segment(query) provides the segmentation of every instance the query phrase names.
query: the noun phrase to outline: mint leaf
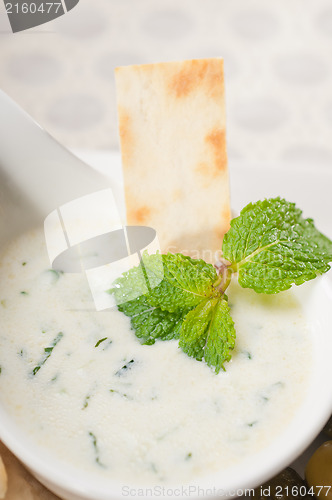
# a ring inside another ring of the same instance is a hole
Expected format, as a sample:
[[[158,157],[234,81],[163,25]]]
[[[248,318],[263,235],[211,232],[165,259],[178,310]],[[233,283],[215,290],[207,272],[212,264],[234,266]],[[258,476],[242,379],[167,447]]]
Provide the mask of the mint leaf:
[[[224,361],[229,359],[229,345],[223,346],[224,340],[228,342],[226,332],[222,329],[219,337],[215,329],[220,326],[221,311],[224,311],[225,305],[220,309],[219,303],[220,293],[214,286],[218,278],[215,268],[201,260],[195,260],[181,254],[170,254],[162,255],[163,270],[160,269],[160,255],[150,255],[144,254],[141,264],[125,273],[115,281],[114,285],[110,292],[114,294],[118,304],[118,309],[131,318],[131,326],[142,343],[152,345],[156,339],[165,340],[177,339],[182,333],[183,323],[188,323],[180,346],[189,354],[199,359],[203,359],[204,352],[209,365],[216,367],[216,373],[220,370]],[[185,342],[190,323],[191,313],[195,311],[195,316],[200,317],[199,313],[202,308],[201,320],[207,322],[206,327],[202,334]],[[132,298],[139,290],[143,291],[147,279],[149,283],[149,291],[131,300],[124,302],[124,298]],[[156,287],[150,288],[153,283],[157,283]]]
[[[160,307],[163,310],[174,312],[185,309],[189,309],[200,303],[201,301],[215,293],[215,289],[213,285],[217,278],[216,270],[212,265],[208,264],[202,260],[195,260],[181,254],[173,254],[169,253],[163,256],[164,272],[164,278],[159,285],[153,288],[148,295],[148,300],[151,305]],[[150,264],[150,260],[146,259],[144,263],[148,275],[151,271]]]
[[[146,274],[144,271],[144,266],[140,265],[133,267],[128,271],[123,273],[122,276],[115,280],[111,289],[108,290],[108,293],[114,294],[117,305],[129,302],[144,294],[148,293],[149,291]]]
[[[194,307],[207,297],[217,293],[213,285],[217,278],[217,274],[213,266],[201,260],[195,260],[181,254],[169,254],[163,255],[157,254],[149,255],[145,252],[140,265],[132,268],[115,281],[109,292],[114,294],[119,310],[131,318],[131,325],[137,337],[145,344],[153,344],[157,338],[164,340],[168,340],[179,337],[181,326],[184,318],[190,309]]]
[[[230,351],[234,348],[236,335],[233,321],[230,315],[230,311],[226,300],[219,298],[203,300],[197,307],[188,313],[182,325],[179,345],[186,354],[200,361],[204,360],[210,367],[214,367],[216,373],[219,373],[220,369],[224,369],[223,363],[230,360],[231,356]]]
[[[239,273],[239,282],[242,287],[253,288],[256,292],[275,293],[288,289],[294,284],[299,285],[331,269],[328,263],[332,260],[332,242],[315,228],[312,219],[303,219],[301,210],[297,208],[295,204],[279,198],[274,198],[248,204],[241,212],[239,217],[232,220],[230,229],[223,239],[223,256],[232,263],[230,269]]]
[[[215,307],[212,319],[208,329],[207,340],[204,352],[204,361],[211,367],[215,367],[216,374],[220,371],[220,367],[224,370],[223,362],[231,360],[231,352],[234,348],[236,335],[235,326],[230,314],[230,309],[226,300],[219,300]]]
[[[204,357],[204,350],[206,342],[207,331],[212,318],[212,313],[218,299],[213,300],[207,299],[199,304],[196,308],[188,313],[183,324],[179,345],[182,349],[185,352],[190,356],[200,361],[202,361]]]
[[[131,325],[136,335],[142,343],[150,345],[154,344],[156,339],[165,340],[175,339],[179,338],[182,321],[188,310],[172,313],[163,310],[159,307],[153,307],[148,301],[146,296],[142,295],[134,300],[118,305],[119,310],[131,318]]]
[[[195,306],[204,299],[214,294],[216,290],[213,286],[217,279],[216,269],[202,260],[196,260],[181,254],[169,254],[163,255],[157,254],[149,255],[145,252],[140,265],[132,268],[115,281],[109,292],[114,293],[117,304],[132,300],[141,295],[146,295],[151,306],[159,307],[163,311],[174,312],[188,310]]]

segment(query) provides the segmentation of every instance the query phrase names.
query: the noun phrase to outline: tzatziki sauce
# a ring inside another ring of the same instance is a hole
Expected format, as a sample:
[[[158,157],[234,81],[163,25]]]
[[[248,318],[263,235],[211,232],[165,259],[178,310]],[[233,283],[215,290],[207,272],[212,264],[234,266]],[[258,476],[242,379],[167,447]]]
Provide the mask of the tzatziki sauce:
[[[85,275],[56,272],[50,268],[42,229],[37,229],[23,235],[8,245],[0,260],[0,401],[17,425],[38,445],[65,463],[71,464],[84,473],[134,484],[186,483],[190,480],[241,462],[273,441],[291,420],[304,397],[311,366],[311,340],[301,307],[293,290],[269,296],[242,289],[235,283],[230,286],[228,295],[237,334],[236,346],[230,362],[225,364],[226,371],[216,374],[204,363],[189,357],[178,348],[178,341],[157,342],[151,346],[141,345],[130,326],[130,319],[116,310],[96,312]]]

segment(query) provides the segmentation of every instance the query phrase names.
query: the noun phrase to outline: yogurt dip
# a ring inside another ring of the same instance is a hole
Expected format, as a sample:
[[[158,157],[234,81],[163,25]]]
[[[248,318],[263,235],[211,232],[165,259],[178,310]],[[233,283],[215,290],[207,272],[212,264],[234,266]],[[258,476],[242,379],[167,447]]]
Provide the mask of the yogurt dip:
[[[208,366],[185,355],[178,347],[178,341],[158,342],[152,346],[141,345],[130,328],[130,319],[117,311],[96,312],[86,279],[84,274],[64,274],[50,270],[42,228],[25,234],[9,245],[3,254],[0,263],[0,401],[17,424],[37,444],[62,461],[95,476],[135,484],[157,484],[186,483],[190,480],[241,462],[273,441],[288,423],[303,400],[310,373],[312,343],[295,290],[272,296],[259,295],[232,283],[228,294],[238,338],[231,362],[226,365],[226,371],[215,375]]]

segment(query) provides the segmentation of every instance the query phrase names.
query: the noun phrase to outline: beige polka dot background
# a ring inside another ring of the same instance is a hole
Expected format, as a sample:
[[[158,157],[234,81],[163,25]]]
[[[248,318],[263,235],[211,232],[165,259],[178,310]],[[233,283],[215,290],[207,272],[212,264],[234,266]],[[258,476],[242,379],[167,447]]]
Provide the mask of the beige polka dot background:
[[[238,159],[269,164],[282,161],[307,163],[332,168],[332,4],[330,0],[157,0],[80,0],[79,4],[65,15],[45,25],[16,34],[11,33],[3,2],[0,7],[0,87],[11,96],[60,142],[71,148],[108,149],[118,148],[114,81],[113,72],[115,66],[121,65],[213,56],[223,56],[225,61],[229,160]]]

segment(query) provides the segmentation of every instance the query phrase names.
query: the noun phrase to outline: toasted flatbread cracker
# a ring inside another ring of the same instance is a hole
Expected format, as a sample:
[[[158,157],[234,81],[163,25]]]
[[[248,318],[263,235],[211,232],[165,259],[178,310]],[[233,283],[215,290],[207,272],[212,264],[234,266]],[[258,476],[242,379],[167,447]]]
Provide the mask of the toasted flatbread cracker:
[[[229,228],[230,214],[229,187],[225,134],[225,114],[223,60],[219,58],[204,59],[122,67],[116,69],[116,83],[120,139],[125,186],[127,221],[129,225],[147,225],[156,229],[162,252],[180,252],[212,262],[220,255],[223,235]]]

